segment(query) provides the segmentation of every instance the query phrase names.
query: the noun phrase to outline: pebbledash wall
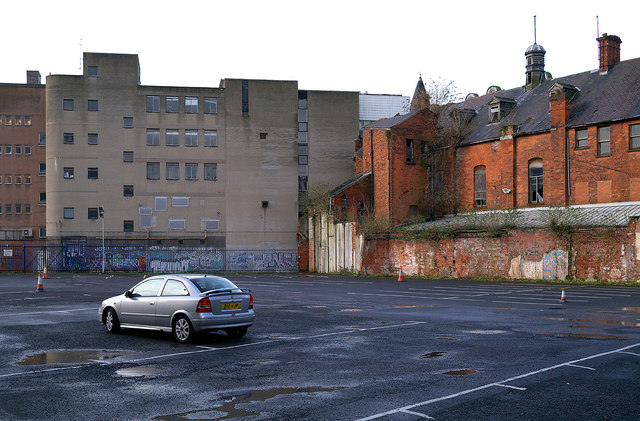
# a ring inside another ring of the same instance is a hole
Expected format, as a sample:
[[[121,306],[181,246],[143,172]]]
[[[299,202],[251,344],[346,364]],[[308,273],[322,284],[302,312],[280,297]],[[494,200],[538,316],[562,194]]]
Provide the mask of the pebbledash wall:
[[[592,228],[559,235],[551,230],[512,230],[499,237],[486,236],[479,234],[468,234],[436,241],[425,239],[406,239],[389,236],[385,238],[368,238],[364,244],[361,272],[365,274],[397,275],[401,267],[405,276],[473,278],[588,280],[623,282],[640,281],[640,226],[633,220],[628,227],[617,228]]]

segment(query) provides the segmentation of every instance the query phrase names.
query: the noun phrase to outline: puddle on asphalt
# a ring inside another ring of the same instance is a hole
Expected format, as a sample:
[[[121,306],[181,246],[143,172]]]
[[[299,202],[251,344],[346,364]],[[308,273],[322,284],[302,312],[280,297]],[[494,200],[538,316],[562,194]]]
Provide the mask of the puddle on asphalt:
[[[220,398],[224,402],[222,405],[210,408],[190,411],[181,413],[159,416],[153,419],[164,421],[183,421],[196,419],[201,420],[218,420],[260,415],[261,414],[245,410],[235,407],[239,404],[245,404],[255,402],[262,402],[277,396],[286,395],[291,395],[301,393],[331,392],[345,388],[341,387],[330,388],[318,387],[304,387],[302,388],[277,388],[262,390],[243,391],[230,396],[224,396]]]
[[[392,308],[397,309],[419,308],[426,308],[441,307],[438,305],[404,305],[400,306],[392,306]]]
[[[123,368],[116,371],[116,374],[125,377],[140,377],[152,375],[164,370],[166,369],[164,367],[156,366],[140,366],[138,367]]]
[[[582,323],[608,324],[620,325],[627,327],[640,327],[640,323],[634,322],[606,319],[577,319],[561,318],[557,318],[549,317],[548,319],[552,320],[561,321],[566,321]]]
[[[90,350],[67,350],[65,351],[52,351],[28,355],[22,360],[15,364],[20,365],[35,365],[58,364],[71,364],[86,363],[107,360],[130,354],[132,352],[124,351]]]
[[[640,307],[625,307],[621,308],[622,311],[626,311],[639,312],[640,314]]]
[[[235,364],[236,366],[245,367],[259,366],[260,365],[272,363],[277,362],[274,360],[269,359],[265,360],[260,360],[244,362],[240,362]]]
[[[467,375],[476,373],[476,371],[474,370],[454,370],[452,371],[448,371],[443,373],[443,374],[450,375]]]
[[[476,334],[485,335],[492,335],[497,334],[506,333],[506,331],[500,330],[473,330],[469,331],[465,331],[464,333]]]
[[[457,340],[450,335],[442,335],[436,339],[443,340]]]
[[[356,312],[365,311],[362,309],[344,309],[340,310],[340,312]]]
[[[447,353],[445,352],[429,352],[431,353],[422,354],[420,358],[424,359],[428,359],[440,357],[445,354]]]
[[[558,335],[575,337],[582,338],[588,338],[609,339],[634,339],[638,338],[634,336],[612,335],[606,334],[584,333],[560,332],[540,332],[540,334],[549,335]]]

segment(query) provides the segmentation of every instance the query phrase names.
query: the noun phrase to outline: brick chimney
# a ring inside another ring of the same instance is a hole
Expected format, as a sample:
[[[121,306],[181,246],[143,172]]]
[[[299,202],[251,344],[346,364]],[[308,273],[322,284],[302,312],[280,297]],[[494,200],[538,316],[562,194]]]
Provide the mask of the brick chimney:
[[[620,62],[620,44],[622,43],[621,39],[617,36],[604,33],[601,37],[597,39],[599,46],[599,73],[605,73],[617,63]]]

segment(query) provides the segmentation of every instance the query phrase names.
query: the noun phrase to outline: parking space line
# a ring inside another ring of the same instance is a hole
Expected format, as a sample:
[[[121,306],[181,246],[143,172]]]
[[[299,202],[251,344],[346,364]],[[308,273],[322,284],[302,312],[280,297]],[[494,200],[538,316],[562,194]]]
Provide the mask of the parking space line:
[[[586,369],[595,371],[597,369],[590,367],[574,364],[565,364],[568,366],[578,368]]]
[[[421,417],[425,419],[435,419],[425,414],[413,411],[405,410],[403,410],[399,412],[401,412],[412,415],[415,415]]]
[[[86,311],[92,310],[96,312],[97,315],[98,311],[98,306],[94,306],[96,307],[87,308],[73,309],[61,310],[39,311],[35,312],[13,313],[3,313],[1,317],[18,316],[27,315],[40,314],[63,313]]]
[[[513,389],[516,390],[523,391],[527,390],[526,388],[509,385],[499,383],[494,385],[496,386]]]
[[[636,356],[640,357],[640,354],[626,351],[622,351],[619,353],[622,353]]]
[[[529,377],[542,373],[560,368],[585,361],[598,358],[616,353],[620,353],[640,346],[640,342],[625,347],[614,350],[592,355],[579,359],[547,367],[503,380],[498,382],[487,384],[448,395],[439,397],[393,409],[388,411],[376,414],[363,418],[358,419],[357,421],[367,421],[395,414],[418,407],[427,405],[438,402],[455,398],[486,389],[490,387],[503,385],[517,380]]]

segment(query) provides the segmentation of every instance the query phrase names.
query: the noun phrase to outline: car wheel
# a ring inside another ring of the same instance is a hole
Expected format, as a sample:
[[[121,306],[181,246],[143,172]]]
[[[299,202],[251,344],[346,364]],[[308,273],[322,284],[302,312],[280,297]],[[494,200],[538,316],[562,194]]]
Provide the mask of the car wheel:
[[[116,312],[113,308],[109,308],[106,313],[105,318],[105,324],[106,330],[110,333],[117,333],[120,329],[120,323]]]
[[[232,338],[236,339],[241,338],[247,333],[248,327],[246,326],[242,326],[244,327],[238,327],[234,328],[226,329],[226,333]]]
[[[175,340],[181,343],[187,343],[191,341],[194,334],[192,325],[187,317],[182,315],[175,318],[173,324],[173,333]]]

